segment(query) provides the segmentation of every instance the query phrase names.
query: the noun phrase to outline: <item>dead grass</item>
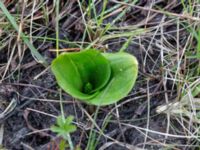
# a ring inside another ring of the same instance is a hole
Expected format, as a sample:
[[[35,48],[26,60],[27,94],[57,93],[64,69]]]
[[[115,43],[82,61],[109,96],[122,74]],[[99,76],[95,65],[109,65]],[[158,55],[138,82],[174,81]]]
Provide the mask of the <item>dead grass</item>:
[[[199,28],[200,6],[199,1],[195,0],[183,1],[165,1],[161,0],[145,1],[135,1],[99,0],[89,3],[78,0],[67,1],[59,0],[61,2],[40,0],[26,1],[15,1],[6,0],[2,1],[10,14],[14,19],[16,23],[8,18],[9,14],[5,14],[5,10],[0,8],[0,88],[9,85],[15,88],[14,92],[18,99],[15,108],[4,118],[0,120],[0,144],[9,149],[31,148],[47,149],[54,141],[57,145],[60,139],[49,130],[50,125],[54,124],[56,116],[60,115],[59,98],[59,90],[50,70],[50,62],[61,52],[78,50],[91,47],[97,48],[102,51],[114,52],[125,51],[136,56],[140,65],[140,71],[136,86],[131,93],[117,104],[105,107],[94,108],[75,100],[65,93],[62,94],[64,111],[66,116],[71,115],[75,116],[74,124],[79,128],[72,136],[74,146],[89,150],[98,149],[137,149],[194,149],[199,147],[199,93],[193,96],[193,90],[200,85],[199,61],[198,52],[198,40],[195,36]],[[13,92],[6,88],[0,91],[0,115],[8,107],[13,97]]]

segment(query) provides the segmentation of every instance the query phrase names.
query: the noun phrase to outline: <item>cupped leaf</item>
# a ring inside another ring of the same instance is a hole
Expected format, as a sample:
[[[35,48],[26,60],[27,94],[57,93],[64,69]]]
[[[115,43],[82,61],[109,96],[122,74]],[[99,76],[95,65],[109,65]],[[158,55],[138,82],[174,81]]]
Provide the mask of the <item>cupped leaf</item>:
[[[80,52],[66,53],[61,55],[53,61],[52,66],[52,70],[56,78],[58,83],[62,89],[74,97],[85,102],[89,104],[98,105],[106,105],[114,103],[118,101],[127,95],[131,90],[135,83],[137,77],[138,71],[138,63],[135,57],[127,53],[122,52],[118,53],[102,53],[102,55],[99,51],[92,49],[88,49],[90,50],[85,50]]]
[[[103,53],[104,57],[110,61],[112,73],[111,72],[111,77],[109,82],[102,90],[99,94],[94,97],[95,98],[90,99],[88,103],[96,105],[106,105],[114,103],[125,97],[131,90],[134,85],[137,78],[138,72],[138,63],[135,57],[129,54],[125,53],[115,53],[111,54],[107,53]]]
[[[86,100],[90,99],[94,97],[98,94],[100,89],[104,87],[108,82],[110,78],[111,72],[110,62],[98,51],[93,49],[88,49],[90,50],[84,50],[80,52],[66,53],[62,54],[53,61],[51,67],[54,74],[60,87],[65,91],[74,97],[79,99],[82,100]]]

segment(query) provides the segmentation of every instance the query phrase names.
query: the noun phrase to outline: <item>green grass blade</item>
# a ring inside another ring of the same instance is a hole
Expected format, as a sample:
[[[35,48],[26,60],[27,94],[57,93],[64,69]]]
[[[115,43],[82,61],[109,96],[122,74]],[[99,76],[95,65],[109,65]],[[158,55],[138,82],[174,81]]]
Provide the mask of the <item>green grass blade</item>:
[[[102,11],[100,15],[100,19],[98,21],[98,25],[96,26],[100,27],[103,22],[103,18],[104,14],[108,1],[109,0],[104,0],[103,2],[103,6]]]
[[[104,41],[116,38],[126,37],[130,37],[133,36],[131,37],[146,33],[148,30],[141,28],[137,29],[133,31],[131,31],[127,32],[129,31],[125,32],[119,33],[107,35],[102,36],[101,41],[104,42]]]
[[[119,51],[120,52],[124,52],[128,47],[133,37],[134,36],[130,36],[129,38],[123,45]]]
[[[3,2],[0,1],[0,8],[3,12],[12,25],[15,30],[19,33],[20,32],[20,36],[23,40],[24,42],[28,47],[31,51],[32,54],[34,58],[36,58],[38,62],[42,63],[43,65],[47,66],[47,64],[48,64],[44,58],[37,50],[29,41],[28,38],[26,38],[24,33],[22,32],[19,31],[19,27],[16,22],[13,16],[9,13],[7,9],[3,3]]]
[[[56,55],[58,58],[59,52],[59,39],[58,41],[59,37],[59,18],[60,20],[59,13],[59,2],[60,4],[59,0],[57,0],[56,3]]]
[[[200,58],[200,29],[198,29],[197,34],[198,32],[197,43],[197,58]]]

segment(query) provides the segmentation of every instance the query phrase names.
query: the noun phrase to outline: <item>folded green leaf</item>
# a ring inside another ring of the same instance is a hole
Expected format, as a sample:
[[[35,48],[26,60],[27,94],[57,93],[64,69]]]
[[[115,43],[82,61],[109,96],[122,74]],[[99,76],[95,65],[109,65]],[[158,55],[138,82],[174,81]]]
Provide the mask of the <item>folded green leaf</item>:
[[[114,103],[118,101],[124,97],[129,93],[133,86],[136,80],[138,72],[138,65],[137,61],[135,57],[129,54],[125,53],[100,53],[99,51],[92,49],[87,49],[89,50],[84,50],[80,52],[66,53],[61,55],[53,61],[51,66],[58,83],[62,89],[74,97],[87,103],[97,105],[106,105]]]
[[[80,99],[90,99],[96,95],[101,88],[105,86],[108,81],[110,77],[111,71],[110,65],[108,60],[101,55],[98,51],[94,50],[90,50],[88,51],[77,52],[71,53],[66,53],[61,55],[56,59],[53,61],[52,66],[52,70],[55,75],[57,79],[58,84],[67,92],[74,97]]]
[[[113,54],[105,53],[106,54],[102,54],[110,61],[111,65],[112,73],[111,78],[109,82],[105,88],[95,97],[88,102],[95,105],[106,105],[114,103],[119,100],[128,95],[132,88],[135,83],[137,77],[138,69],[138,64],[136,58],[129,54],[125,53],[117,53]]]

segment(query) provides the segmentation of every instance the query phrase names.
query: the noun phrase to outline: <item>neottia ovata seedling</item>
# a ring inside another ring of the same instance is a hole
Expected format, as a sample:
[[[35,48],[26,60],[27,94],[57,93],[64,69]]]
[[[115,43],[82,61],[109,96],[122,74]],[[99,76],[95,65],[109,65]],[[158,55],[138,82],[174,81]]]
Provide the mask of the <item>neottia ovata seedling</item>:
[[[138,63],[135,57],[129,54],[124,52],[114,53],[101,53],[97,50],[93,49],[84,50],[79,52],[75,52],[65,53],[58,56],[52,63],[51,67],[59,85],[63,90],[71,95],[76,98],[85,102],[89,104],[98,105],[106,105],[114,103],[118,101],[127,95],[130,91],[134,85],[137,77],[138,71]]]

